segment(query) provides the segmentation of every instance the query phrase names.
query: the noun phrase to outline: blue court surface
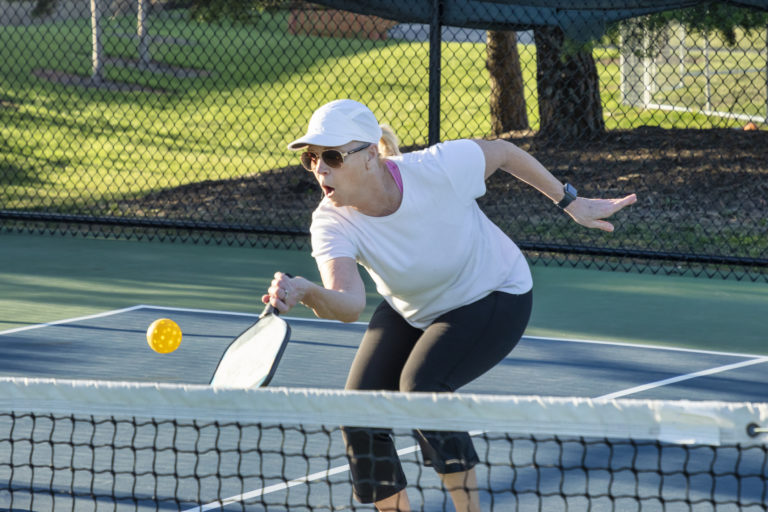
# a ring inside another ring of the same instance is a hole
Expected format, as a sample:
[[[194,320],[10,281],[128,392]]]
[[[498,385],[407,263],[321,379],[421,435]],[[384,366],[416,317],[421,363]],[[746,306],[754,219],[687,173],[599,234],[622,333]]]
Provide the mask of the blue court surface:
[[[216,311],[166,308],[142,305],[95,315],[0,331],[0,375],[7,376],[207,384],[227,344],[256,320],[256,315]],[[601,398],[689,399],[746,402],[763,402],[768,395],[768,356],[720,352],[684,350],[593,341],[525,337],[505,361],[460,392],[485,394],[571,396]],[[206,488],[196,488],[181,504],[155,500],[166,492],[176,496],[183,494],[175,483],[154,481],[149,491],[134,482],[126,491],[112,480],[110,492],[116,495],[130,491],[147,497],[127,504],[145,510],[242,510],[286,510],[285,503],[295,503],[291,510],[321,510],[352,509],[346,460],[342,457],[317,467],[303,460],[279,469],[285,480],[297,480],[289,485],[266,478],[232,484],[232,490],[213,488],[214,495],[232,497],[232,504],[221,506],[208,500]],[[365,325],[290,318],[291,339],[271,386],[327,388],[342,388]],[[526,481],[543,479],[539,469],[534,476],[495,468],[493,477],[485,477],[479,468],[478,476],[485,485],[507,490],[493,496],[483,494],[483,501],[495,510],[527,510],[541,506],[548,510],[610,510],[617,505],[608,498],[564,504],[560,495],[569,493],[563,486],[588,487],[622,487],[621,477],[595,474],[588,484],[575,476],[551,491],[553,502],[527,501]],[[763,510],[757,506],[740,507],[738,502],[759,503],[765,496],[766,466],[755,469],[748,455],[740,464],[749,475],[757,474],[748,490],[738,483],[702,478],[700,490],[687,484],[663,483],[665,487],[680,485],[681,489],[669,491],[685,497],[672,499],[665,510],[683,510],[700,492],[708,495],[716,485],[719,494],[734,495],[731,505],[717,510]],[[415,510],[443,510],[444,496],[431,470],[420,465],[413,441],[407,432],[396,437],[408,473],[418,473],[435,488],[411,497]],[[178,351],[167,355],[155,354],[147,345],[145,333],[151,322],[163,316],[177,321],[185,335]],[[507,440],[482,440],[483,448],[490,458],[499,457],[499,466],[511,465]],[[29,501],[19,492],[13,498],[13,509],[48,509],[54,497]],[[344,455],[339,432],[317,436],[317,444],[333,444],[337,453]],[[313,443],[312,438],[291,440],[292,433],[266,433],[282,443]],[[99,501],[85,497],[73,507],[78,510],[100,510]],[[662,484],[650,477],[646,481],[625,484],[658,492]],[[657,499],[633,505],[627,510],[662,510]],[[266,467],[285,463],[265,457],[255,463]],[[9,497],[0,479],[0,509]],[[527,446],[517,446],[514,457],[526,458]],[[509,491],[507,477],[515,479],[516,494]],[[545,446],[533,458],[548,458]],[[19,485],[24,476],[16,474],[13,485]],[[374,510],[369,506],[355,505],[355,510]],[[124,503],[108,504],[119,511]],[[340,487],[327,485],[327,481],[340,482]],[[6,476],[0,465],[0,478]],[[25,487],[36,488],[34,481]]]

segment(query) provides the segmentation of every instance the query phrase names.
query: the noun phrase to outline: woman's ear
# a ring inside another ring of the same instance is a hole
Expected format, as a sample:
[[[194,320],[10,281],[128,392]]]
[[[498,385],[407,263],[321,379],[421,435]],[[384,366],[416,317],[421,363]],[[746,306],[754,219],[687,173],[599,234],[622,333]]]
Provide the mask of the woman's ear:
[[[376,145],[372,144],[368,149],[366,153],[368,157],[365,162],[366,170],[369,170],[370,166],[377,161],[378,157],[378,149]]]

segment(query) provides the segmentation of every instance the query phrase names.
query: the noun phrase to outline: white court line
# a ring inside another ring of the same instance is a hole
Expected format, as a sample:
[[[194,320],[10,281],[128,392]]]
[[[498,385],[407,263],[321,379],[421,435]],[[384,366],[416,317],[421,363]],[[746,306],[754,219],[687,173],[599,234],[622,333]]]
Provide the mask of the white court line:
[[[0,331],[0,336],[47,327],[60,325],[99,318],[126,313],[143,309],[153,309],[163,311],[172,311],[194,313],[207,313],[212,314],[256,318],[260,315],[259,314],[239,313],[235,312],[188,308],[168,307],[148,305],[136,305],[130,307],[84,316],[65,319],[15,328],[3,331]]]
[[[15,328],[4,331],[0,331],[0,336],[20,332],[53,326],[100,318],[133,311],[140,309],[145,306],[133,306],[127,308],[115,310],[79,317],[66,319],[50,322]]]
[[[601,340],[547,337],[524,335],[522,339],[544,342],[548,341],[616,346],[651,350],[670,351],[734,357],[757,358],[763,355],[734,352],[715,351],[658,345],[651,345],[638,343]],[[207,314],[214,314],[257,318],[260,313],[244,313],[221,310],[169,307],[149,305],[138,305],[131,309],[139,309],[143,308],[160,310]],[[285,320],[309,323],[326,324],[341,324],[336,320],[313,318],[282,316]],[[343,325],[351,325],[366,326],[367,322],[351,322]]]
[[[624,397],[644,391],[695,378],[712,375],[730,370],[768,362],[768,355],[736,363],[715,367],[705,370],[690,373],[671,378],[661,380],[603,395],[593,398],[597,400],[609,400]],[[316,473],[284,483],[274,485],[227,498],[225,500],[209,503],[200,507],[189,509],[185,512],[199,512],[218,509],[229,504],[247,500],[270,493],[279,491],[287,488],[325,478],[349,470],[349,465],[344,465],[321,472]],[[420,449],[417,444],[397,451],[398,455],[402,455],[414,452]],[[483,431],[475,431],[469,435],[479,435]]]
[[[659,345],[651,345],[638,343],[601,340],[597,340],[570,338],[559,338],[532,336],[524,335],[522,339],[527,339],[535,341],[550,341],[602,345],[617,346],[653,350],[681,352],[723,356],[758,358],[763,356],[757,354],[717,351],[679,347]]]
[[[235,312],[223,310],[219,310],[201,309],[191,308],[171,307],[150,305],[142,304],[134,307],[138,309],[153,309],[163,311],[173,311],[185,313],[215,314],[225,316],[252,317],[258,317],[261,313],[251,313]],[[291,319],[291,317],[283,317],[286,319]]]
[[[58,325],[134,311],[142,309],[152,309],[162,311],[175,311],[185,313],[214,314],[219,315],[252,318],[257,318],[260,313],[247,313],[222,310],[159,306],[142,304],[126,308],[97,314],[22,327],[0,332],[0,335],[8,334],[50,326]],[[653,350],[682,352],[735,357],[760,358],[764,356],[756,354],[716,351],[634,343],[603,340],[545,337],[524,335],[522,339],[544,342],[548,341],[616,346]],[[340,324],[335,320],[284,316],[283,318],[289,321],[324,324]],[[366,326],[366,322],[353,322],[346,325],[355,325]]]
[[[260,313],[247,313],[222,310],[171,307],[142,304],[126,308],[97,314],[22,327],[4,331],[0,331],[0,336],[28,330],[114,315],[144,309],[152,309],[162,311],[173,311],[185,313],[212,314],[237,317],[258,318]],[[671,351],[723,356],[755,358],[764,357],[756,354],[704,350],[656,345],[651,345],[605,340],[599,340],[545,337],[525,335],[521,338],[535,341],[544,342],[550,341],[614,346],[665,351]],[[322,324],[340,324],[335,320],[284,316],[284,320]],[[355,325],[366,326],[366,322],[353,322],[346,325]]]
[[[223,500],[214,502],[198,507],[186,510],[185,512],[201,512],[220,509],[230,504],[241,502],[267,494],[284,490],[299,485],[326,478],[330,476],[348,471],[351,467],[347,464],[309,475],[286,482],[277,484],[227,498]],[[417,444],[397,451],[397,455],[401,456],[421,450]]]
[[[753,359],[716,367],[658,381],[647,384],[634,387],[621,391],[604,395],[596,398],[608,400],[622,397],[655,388],[697,378],[716,374],[731,370],[768,362],[768,356]]]

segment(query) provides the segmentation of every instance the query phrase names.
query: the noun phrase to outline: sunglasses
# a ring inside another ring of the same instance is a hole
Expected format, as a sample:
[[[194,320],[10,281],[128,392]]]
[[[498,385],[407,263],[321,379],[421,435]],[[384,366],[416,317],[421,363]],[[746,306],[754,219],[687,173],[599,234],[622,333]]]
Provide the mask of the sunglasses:
[[[339,168],[343,163],[345,157],[365,149],[371,145],[369,142],[364,145],[343,153],[333,149],[322,151],[319,156],[317,153],[307,151],[302,153],[300,157],[302,166],[308,171],[312,171],[320,159],[332,168]]]

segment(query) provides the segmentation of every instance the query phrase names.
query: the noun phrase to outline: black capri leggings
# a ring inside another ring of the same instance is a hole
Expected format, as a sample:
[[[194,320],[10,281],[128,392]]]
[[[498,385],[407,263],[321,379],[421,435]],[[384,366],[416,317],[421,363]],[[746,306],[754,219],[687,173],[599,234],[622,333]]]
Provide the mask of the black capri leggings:
[[[521,338],[529,320],[532,306],[532,292],[516,295],[500,292],[494,292],[480,300],[442,315],[424,330],[413,327],[385,302],[380,304],[373,315],[351,367],[346,386],[347,390],[382,390],[436,392],[452,392],[482,375],[505,358]],[[379,501],[395,494],[406,487],[406,480],[389,429],[343,427],[342,431],[347,448],[356,499],[364,503]],[[417,431],[415,435],[420,445],[425,465],[432,466],[440,474],[459,472],[471,469],[479,461],[471,440],[466,432]]]

